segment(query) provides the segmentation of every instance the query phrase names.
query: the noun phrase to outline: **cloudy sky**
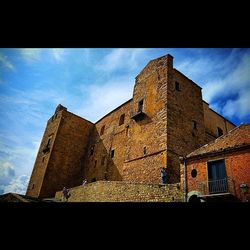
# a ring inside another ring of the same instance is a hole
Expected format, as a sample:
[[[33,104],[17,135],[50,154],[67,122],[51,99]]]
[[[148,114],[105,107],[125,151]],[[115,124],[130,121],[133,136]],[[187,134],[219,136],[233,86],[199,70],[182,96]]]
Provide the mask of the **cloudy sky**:
[[[93,122],[96,121],[108,112],[132,97],[132,93],[135,77],[149,61],[169,53],[174,56],[174,67],[198,84],[203,88],[203,99],[208,102],[212,108],[238,125],[242,122],[250,123],[250,49],[242,49],[238,48],[230,49],[204,49],[200,48],[184,49],[159,49],[115,49],[0,49],[0,180],[0,194],[10,192],[25,193],[38,149],[47,121],[53,114],[56,106],[60,103],[68,108],[68,110]]]

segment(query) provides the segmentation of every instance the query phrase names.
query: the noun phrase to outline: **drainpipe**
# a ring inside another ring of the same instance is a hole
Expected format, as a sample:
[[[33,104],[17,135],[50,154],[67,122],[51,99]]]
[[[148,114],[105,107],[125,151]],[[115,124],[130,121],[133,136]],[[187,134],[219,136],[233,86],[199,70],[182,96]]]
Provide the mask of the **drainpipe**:
[[[183,163],[184,167],[184,202],[187,202],[187,168],[186,159],[185,157],[181,157],[179,158],[182,163]]]
[[[188,191],[187,193],[188,189],[187,176],[187,168],[186,159],[184,156],[184,188],[185,202],[187,202],[187,197]]]

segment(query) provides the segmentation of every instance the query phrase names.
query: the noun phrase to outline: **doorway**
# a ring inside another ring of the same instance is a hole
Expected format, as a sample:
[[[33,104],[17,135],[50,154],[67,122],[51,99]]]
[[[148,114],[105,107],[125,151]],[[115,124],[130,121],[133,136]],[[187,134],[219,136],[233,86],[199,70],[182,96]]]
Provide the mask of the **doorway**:
[[[211,162],[208,162],[208,182],[209,194],[222,193],[228,192],[228,185],[224,159],[220,160],[214,161]]]

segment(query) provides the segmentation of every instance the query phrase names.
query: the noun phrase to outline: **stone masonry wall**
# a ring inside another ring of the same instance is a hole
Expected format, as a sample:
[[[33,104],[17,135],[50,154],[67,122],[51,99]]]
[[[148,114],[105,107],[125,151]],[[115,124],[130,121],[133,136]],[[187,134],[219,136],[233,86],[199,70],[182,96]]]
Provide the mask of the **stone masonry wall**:
[[[56,116],[54,115],[48,120],[46,128],[39,148],[34,166],[32,173],[27,190],[26,194],[33,197],[39,197],[47,169],[47,165],[48,165],[50,159],[51,151],[53,147],[58,130],[61,119],[62,113],[64,111],[60,110],[62,111],[57,112]],[[48,146],[48,144],[50,138],[50,142]]]
[[[151,61],[136,78],[136,82],[133,94],[133,99],[128,101],[100,120],[96,123],[96,127],[91,135],[85,165],[89,167],[86,168],[85,175],[88,181],[94,180],[118,180],[135,181],[147,183],[160,183],[160,168],[166,166],[166,149],[167,145],[166,116],[166,85],[167,87],[166,79],[169,56],[166,56],[159,59]],[[131,118],[138,110],[138,103],[143,99],[143,110],[145,117],[140,121],[136,121]],[[125,116],[124,124],[119,125],[119,121],[122,114],[126,115]],[[111,151],[114,150],[114,155],[111,159]],[[100,132],[104,126],[103,134]],[[94,147],[93,154],[90,153]]]
[[[218,137],[218,133],[217,129],[218,127],[222,129],[223,130],[223,134],[225,134],[227,133],[234,128],[235,128],[235,125],[223,117],[216,113],[216,112],[209,108],[209,104],[203,101],[204,116],[204,120],[206,131],[206,143],[207,143],[217,138]]]
[[[175,69],[168,71],[168,82],[167,109],[167,131],[168,135],[167,140],[168,160],[168,173],[170,177],[170,182],[172,183],[181,181],[180,180],[179,156],[184,156],[201,146],[205,144],[205,133],[204,118],[202,97],[201,92],[201,88],[185,76]],[[178,82],[179,88],[175,88]],[[193,126],[195,122],[196,127]]]
[[[131,102],[129,101],[122,105],[110,114],[105,117],[97,122],[93,130],[89,139],[88,151],[85,160],[85,166],[87,166],[84,170],[84,175],[88,182],[95,178],[97,180],[122,180],[122,174],[128,137],[130,132],[130,110]],[[119,124],[120,119],[123,114],[124,116],[124,124]],[[111,157],[111,151],[114,150],[114,155],[115,156]],[[102,134],[101,132],[102,128],[104,128]]]
[[[90,133],[94,125],[90,122],[69,112],[65,109],[57,111],[49,120],[41,143],[33,171],[27,191],[27,195],[41,198],[54,197],[55,192],[63,188],[63,186],[72,187],[81,184],[82,178],[83,178],[84,158]],[[46,152],[43,148],[47,148]],[[47,146],[49,141],[49,146]]]
[[[83,179],[84,163],[89,137],[94,125],[90,122],[67,111],[63,111],[60,124],[58,131],[57,136],[54,143],[46,173],[39,197],[54,197],[56,191],[60,190],[65,186],[69,187],[73,187],[81,184]]]
[[[129,181],[134,181],[146,183],[160,183],[160,168],[166,167],[167,163],[166,159],[167,139],[167,129],[166,124],[167,114],[166,110],[167,84],[167,69],[169,66],[169,60],[172,60],[171,56],[167,55],[156,60],[151,61],[140,73],[136,78],[136,82],[133,94],[133,100],[131,104],[131,115],[135,114],[138,109],[138,103],[143,99],[143,112],[146,114],[142,120],[137,120],[131,119],[130,124],[131,129],[128,137],[123,176],[124,180]]]
[[[100,181],[92,183],[82,186],[81,186],[70,189],[71,197],[69,198],[69,202],[183,202],[183,194],[180,190],[179,184],[160,185],[154,184],[147,184],[131,183],[115,181]],[[61,197],[61,192],[57,192],[55,197],[59,200],[62,196]]]

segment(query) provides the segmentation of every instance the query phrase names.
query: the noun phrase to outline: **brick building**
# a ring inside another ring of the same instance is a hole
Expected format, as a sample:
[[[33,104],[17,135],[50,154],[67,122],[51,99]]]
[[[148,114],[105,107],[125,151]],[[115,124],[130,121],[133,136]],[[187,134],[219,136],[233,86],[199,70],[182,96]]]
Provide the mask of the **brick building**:
[[[63,186],[72,187],[80,185],[84,177],[90,182],[100,180],[133,182],[138,183],[160,183],[160,167],[166,167],[168,183],[176,183],[180,181],[180,172],[179,157],[186,155],[222,134],[226,133],[236,126],[211,109],[208,104],[202,100],[201,87],[173,67],[173,58],[170,54],[149,62],[140,73],[136,76],[132,99],[124,103],[95,123],[93,123],[70,112],[64,107],[60,105],[56,108],[54,115],[48,120],[46,129],[40,146],[27,190],[27,194],[34,197],[53,197],[57,191],[61,190]]]
[[[182,182],[186,195],[186,200],[190,201],[195,200],[198,198],[209,201],[226,200],[235,200],[244,201],[248,199],[248,192],[244,193],[242,189],[246,186],[250,187],[250,124],[243,124],[232,130],[227,134],[222,136],[187,155],[186,157],[182,159],[181,170]],[[246,187],[245,191],[248,191]]]

